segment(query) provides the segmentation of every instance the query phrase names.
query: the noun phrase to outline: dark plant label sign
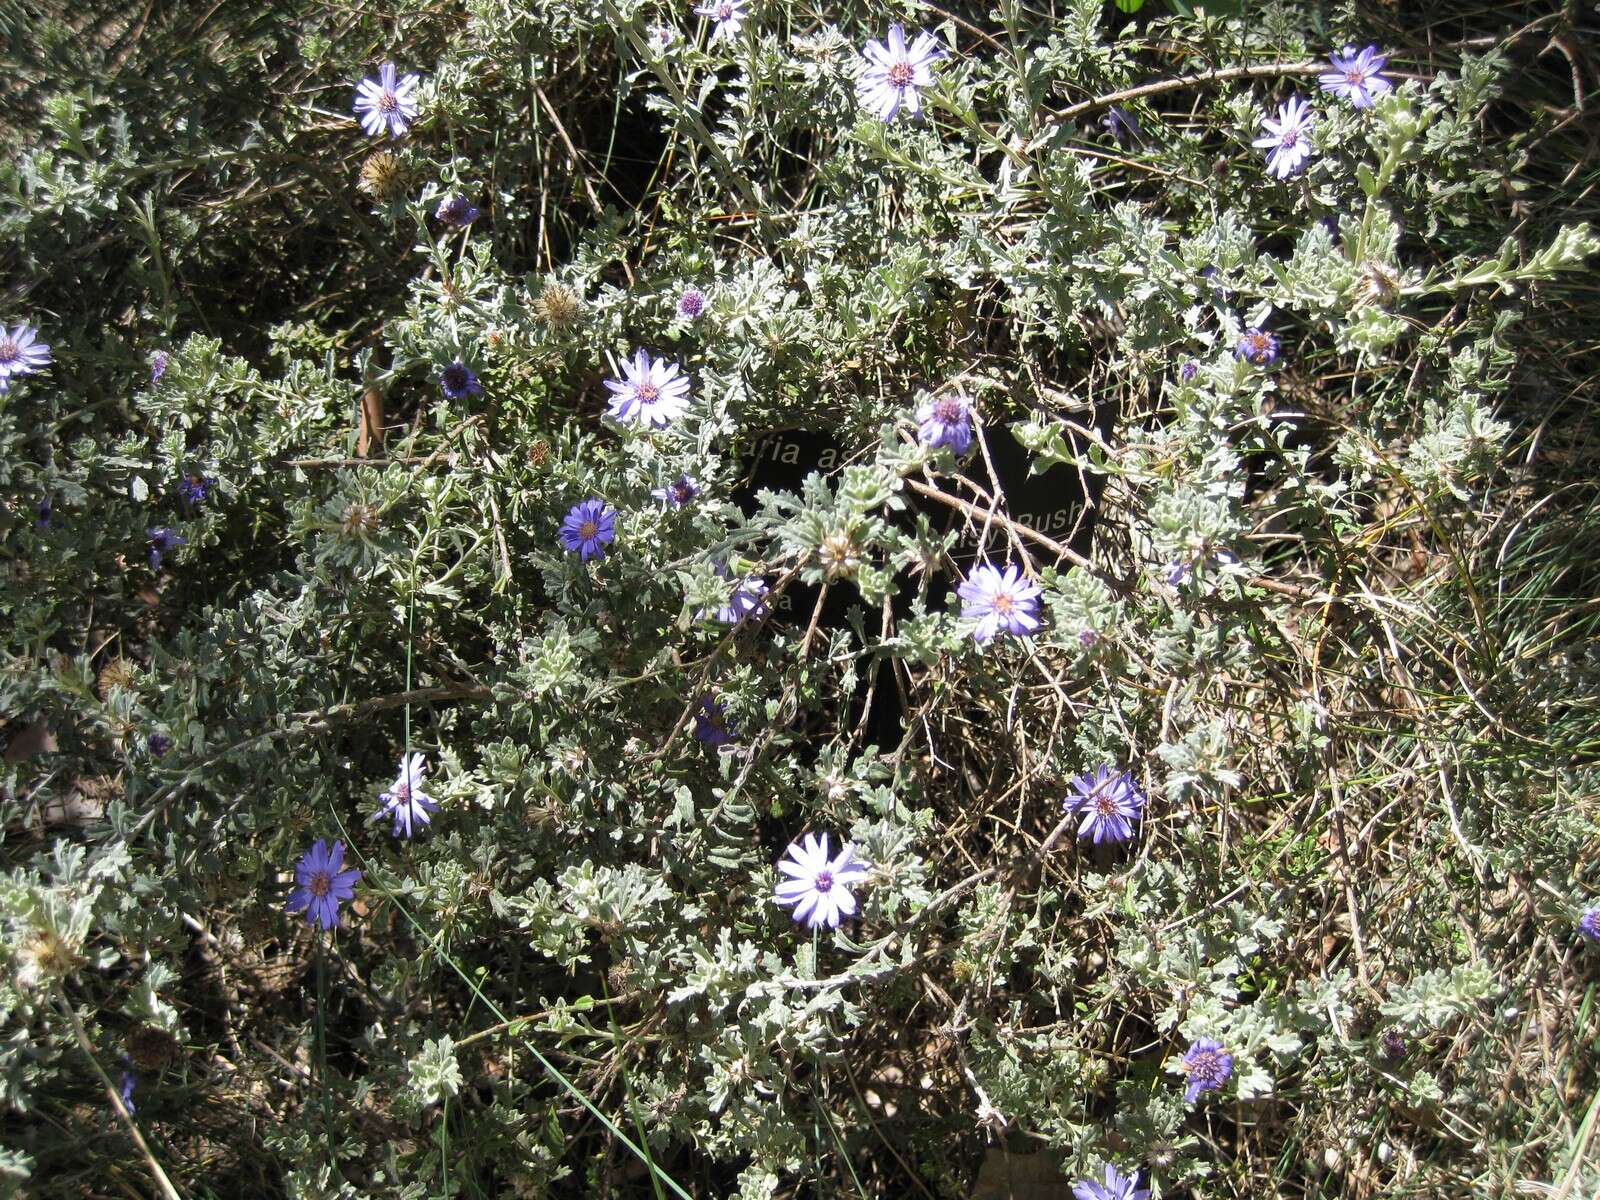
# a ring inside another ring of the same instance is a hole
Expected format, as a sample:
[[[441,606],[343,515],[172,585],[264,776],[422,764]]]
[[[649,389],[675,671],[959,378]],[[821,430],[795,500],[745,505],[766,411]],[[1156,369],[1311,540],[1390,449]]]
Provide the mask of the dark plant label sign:
[[[999,498],[996,513],[1085,553],[1089,536],[1083,479],[1075,469],[1059,465],[1030,476],[1028,453],[1003,426],[983,430],[988,456],[975,447],[963,462],[961,471],[986,493]],[[734,500],[753,511],[761,490],[799,494],[805,478],[814,472],[833,477],[857,455],[829,431],[787,430],[760,435],[749,446]],[[817,614],[820,586],[794,580],[774,604],[774,619],[804,630],[816,614],[819,631],[848,627],[851,608],[864,608],[858,592],[849,582],[831,586]],[[918,514],[925,516],[935,529],[959,533],[951,555],[963,573],[978,557],[982,520],[907,490],[907,509],[888,516],[910,531]],[[898,745],[904,710],[897,684],[887,673],[880,673],[867,717],[868,738],[882,745]],[[986,540],[987,556],[998,564],[1011,556],[1011,539],[1003,527],[991,526]],[[909,615],[912,587],[895,592],[890,604],[896,621]],[[868,629],[876,631],[882,619],[878,610],[864,610],[859,617]],[[972,502],[974,494],[948,479],[942,485],[948,493]],[[1052,558],[1047,548],[1028,542],[1029,550],[1042,565]],[[856,702],[866,703],[869,682],[864,677],[857,688]],[[934,587],[935,598],[943,590],[953,607],[956,578],[946,588]]]
[[[981,431],[988,454],[987,462],[977,446],[966,458],[961,472],[992,496],[998,494],[1000,502],[996,511],[1012,521],[1082,553],[1087,553],[1090,524],[1085,515],[1085,477],[1069,466],[1056,464],[1037,474],[1030,474],[1031,456],[1006,427],[990,427]],[[920,500],[924,510],[943,528],[966,529],[967,518],[932,501]],[[988,554],[997,561],[1007,558],[1010,539],[1005,530],[991,527],[987,541]],[[978,548],[970,535],[959,542],[954,555],[963,563],[976,556]],[[1051,565],[1052,554],[1046,547],[1027,541],[1029,551],[1040,565]],[[945,490],[971,501],[972,497],[953,485]],[[981,529],[981,520],[972,521]]]
[[[749,448],[739,486],[733,498],[749,511],[758,507],[757,494],[764,490],[799,494],[805,478],[814,472],[833,477],[845,464],[849,456],[832,433],[806,430],[788,430],[761,435]],[[810,623],[821,587],[793,580],[775,604],[775,617],[780,620]],[[854,588],[846,585],[831,587],[818,623],[819,628],[843,627],[849,607],[862,603]]]
[[[1029,474],[1030,455],[1005,427],[989,427],[982,432],[988,451],[987,460],[976,447],[963,462],[961,471],[989,495],[999,494],[997,513],[1084,554],[1088,552],[1089,526],[1085,514],[1085,479],[1071,467],[1057,464],[1038,474]],[[854,456],[828,431],[791,430],[764,434],[751,445],[735,499],[753,508],[759,490],[799,492],[804,479],[814,471],[833,476]],[[923,513],[939,529],[956,529],[964,534],[954,549],[954,557],[962,563],[978,556],[977,536],[983,521],[907,491],[911,511]],[[990,528],[988,540],[989,553],[1003,557],[1009,540],[1003,528]],[[950,494],[972,501],[972,493],[952,483],[947,488]],[[1034,544],[1035,558],[1049,558],[1049,550]]]

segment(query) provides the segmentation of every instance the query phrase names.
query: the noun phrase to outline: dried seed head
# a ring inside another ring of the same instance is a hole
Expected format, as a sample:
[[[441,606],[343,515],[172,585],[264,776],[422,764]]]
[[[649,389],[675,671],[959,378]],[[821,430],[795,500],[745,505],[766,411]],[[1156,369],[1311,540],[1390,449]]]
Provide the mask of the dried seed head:
[[[616,996],[623,995],[631,989],[635,972],[635,968],[631,959],[623,958],[612,966],[607,973],[607,984],[611,995]]]
[[[492,1081],[502,1080],[506,1074],[506,1064],[504,1059],[487,1047],[482,1051],[481,1068],[481,1075]]]
[[[552,329],[559,329],[577,322],[583,314],[583,301],[577,293],[563,284],[550,284],[544,288],[534,304],[535,314],[539,320]]]
[[[19,953],[17,981],[24,988],[32,988],[53,983],[66,977],[83,961],[72,945],[51,930],[34,930],[27,936]]]
[[[103,702],[108,701],[113,688],[131,690],[134,683],[134,675],[132,665],[125,659],[119,656],[108,661],[98,672],[96,687],[97,693]]]
[[[1386,307],[1392,305],[1398,296],[1401,284],[1399,276],[1387,266],[1376,261],[1370,260],[1363,264],[1358,293],[1358,304]]]
[[[361,166],[357,186],[359,190],[380,201],[392,200],[403,191],[405,183],[405,171],[401,160],[394,154],[386,150],[379,150],[369,155]]]
[[[1378,1021],[1379,1011],[1377,1004],[1370,1000],[1362,1000],[1357,1002],[1350,1020],[1351,1032],[1358,1037],[1365,1037],[1370,1033]]]
[[[170,1033],[158,1027],[146,1024],[135,1027],[127,1033],[124,1044],[129,1058],[136,1067],[145,1071],[158,1071],[170,1063],[176,1056],[179,1042]]]
[[[121,776],[110,774],[80,775],[76,781],[77,792],[85,801],[102,808],[111,801],[123,797],[124,790]],[[130,741],[135,728],[130,722],[119,720],[112,723],[119,739]]]
[[[339,523],[339,531],[341,536],[348,539],[360,539],[370,537],[378,528],[380,521],[380,514],[375,506],[359,501],[353,501],[345,507]]]
[[[854,578],[860,567],[859,549],[851,533],[845,530],[837,530],[825,537],[818,549],[818,557],[828,582]]]
[[[529,447],[528,459],[531,466],[536,469],[542,468],[548,463],[550,456],[550,444],[543,439],[538,439]]]
[[[668,1119],[680,1110],[687,1095],[687,1090],[682,1084],[671,1092],[647,1103],[655,1119],[663,1121]]]
[[[564,827],[566,816],[566,808],[560,798],[552,795],[539,803],[528,807],[524,811],[524,822],[529,828],[537,830],[558,830]]]
[[[1151,1165],[1162,1169],[1169,1167],[1178,1159],[1178,1146],[1169,1139],[1159,1139],[1148,1146],[1147,1153],[1148,1159]]]

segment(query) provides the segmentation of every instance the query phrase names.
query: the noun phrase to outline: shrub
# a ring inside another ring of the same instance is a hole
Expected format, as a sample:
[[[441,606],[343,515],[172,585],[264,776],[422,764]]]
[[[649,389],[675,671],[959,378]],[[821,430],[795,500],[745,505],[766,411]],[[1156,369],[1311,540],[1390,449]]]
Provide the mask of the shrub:
[[[1011,1157],[1037,1153],[1060,1183],[1170,1195],[1455,1195],[1594,1190],[1595,755],[1593,382],[1592,181],[1575,16],[1431,6],[1103,4],[916,11],[475,1],[341,8],[283,0],[264,6],[125,5],[6,18],[6,374],[0,402],[5,841],[1,1176],[40,1195],[630,1195],[973,1194]],[[1394,51],[1374,79],[1318,81],[1345,42]]]

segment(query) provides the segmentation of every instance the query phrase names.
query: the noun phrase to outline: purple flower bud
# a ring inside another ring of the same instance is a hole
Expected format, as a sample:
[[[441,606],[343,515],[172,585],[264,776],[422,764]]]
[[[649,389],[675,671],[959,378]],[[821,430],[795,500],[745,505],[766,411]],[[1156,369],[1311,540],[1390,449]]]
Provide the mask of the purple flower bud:
[[[1113,104],[1099,122],[1103,128],[1114,137],[1120,147],[1126,148],[1132,141],[1141,140],[1142,132],[1138,121],[1128,110]]]
[[[1232,294],[1231,290],[1222,283],[1222,272],[1214,265],[1208,265],[1199,272],[1200,276],[1208,282],[1215,297],[1224,299]]]
[[[465,228],[481,215],[481,210],[470,202],[466,197],[459,195],[451,195],[440,202],[436,209],[435,217],[446,224],[458,228]]]
[[[961,392],[954,392],[937,400],[931,400],[919,406],[915,414],[918,425],[919,440],[925,445],[935,448],[946,448],[959,458],[970,448],[973,438],[970,400]]]
[[[187,539],[169,527],[152,527],[146,530],[150,545],[149,559],[152,569],[160,569],[164,556],[171,553],[179,547],[188,543]]]
[[[124,1070],[120,1073],[118,1087],[118,1095],[128,1113],[132,1114],[137,1111],[132,1098],[137,1082],[137,1078],[132,1072]]]
[[[442,371],[440,377],[441,387],[446,397],[452,400],[459,400],[469,395],[480,394],[483,390],[475,373],[458,358]]]
[[[694,738],[714,748],[733,743],[739,734],[737,728],[727,715],[722,703],[707,694],[701,697],[692,732]]]
[[[1406,1038],[1397,1030],[1391,1029],[1382,1034],[1381,1043],[1383,1057],[1391,1063],[1398,1063],[1405,1058],[1407,1051]]]
[[[673,508],[680,508],[700,494],[701,488],[698,482],[687,474],[681,474],[678,479],[663,487],[652,489],[651,496]]]
[[[1239,359],[1247,361],[1257,366],[1265,366],[1273,363],[1279,358],[1279,339],[1273,334],[1252,326],[1242,335],[1235,348],[1235,356]]]
[[[679,316],[686,320],[693,320],[702,315],[706,304],[706,297],[698,288],[690,287],[683,292],[677,303],[676,309]]]
[[[204,476],[189,476],[178,482],[177,491],[180,499],[191,508],[203,503],[208,499],[211,490],[218,483],[214,477]]]

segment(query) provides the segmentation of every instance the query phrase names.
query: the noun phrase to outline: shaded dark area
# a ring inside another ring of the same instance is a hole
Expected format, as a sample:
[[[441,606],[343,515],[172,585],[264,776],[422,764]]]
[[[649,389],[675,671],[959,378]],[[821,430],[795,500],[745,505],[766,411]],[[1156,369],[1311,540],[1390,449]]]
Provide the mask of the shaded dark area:
[[[1059,463],[1035,474],[1030,456],[1005,426],[982,429],[980,441],[962,462],[961,472],[995,500],[994,513],[1087,555],[1092,545],[1094,526],[1084,491],[1097,492],[1096,478]],[[733,496],[747,511],[755,511],[762,490],[799,495],[805,478],[815,472],[834,479],[853,454],[835,433],[793,428],[752,437],[746,452],[743,481]],[[903,533],[913,536],[918,518],[926,519],[935,532],[956,534],[945,581],[951,587],[979,561],[1008,562],[1013,554],[1009,535],[1001,525],[986,525],[982,516],[963,513],[907,489],[901,494],[906,505],[890,519]],[[845,580],[829,586],[824,598],[821,585],[792,580],[774,604],[774,619],[797,630],[866,628],[876,635],[880,627],[881,614],[864,610],[854,585]],[[849,710],[841,718],[829,713],[826,720],[846,728],[865,727],[867,741],[885,748],[900,746],[904,734],[905,684],[891,664],[876,664],[860,679]],[[899,588],[891,598],[891,615],[896,622],[912,616],[913,588]],[[936,583],[929,598],[933,606],[957,608],[954,593]],[[1030,542],[1028,548],[1049,564],[1049,552]],[[979,538],[985,540],[986,552],[979,556]],[[871,705],[863,722],[860,706]]]

